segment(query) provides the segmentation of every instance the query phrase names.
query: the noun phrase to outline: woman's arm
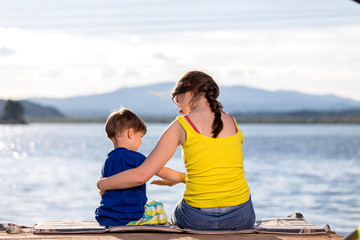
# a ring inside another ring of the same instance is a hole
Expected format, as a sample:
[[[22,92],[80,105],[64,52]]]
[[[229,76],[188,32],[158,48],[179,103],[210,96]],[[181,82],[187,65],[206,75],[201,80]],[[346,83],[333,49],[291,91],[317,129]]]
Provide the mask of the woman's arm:
[[[103,178],[98,180],[97,185],[98,189],[103,192],[108,190],[115,189],[122,189],[129,188],[141,185],[145,183],[161,169],[174,154],[179,143],[184,141],[185,132],[179,123],[175,119],[170,125],[164,132],[160,138],[156,146],[147,158],[139,167],[122,172],[107,178]]]

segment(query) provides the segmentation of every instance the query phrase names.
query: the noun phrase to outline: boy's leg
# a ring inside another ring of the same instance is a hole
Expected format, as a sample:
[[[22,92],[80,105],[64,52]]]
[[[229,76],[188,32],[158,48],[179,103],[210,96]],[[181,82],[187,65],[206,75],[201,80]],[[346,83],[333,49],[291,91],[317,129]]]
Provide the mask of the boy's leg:
[[[167,217],[162,203],[161,202],[153,201],[149,201],[145,206],[145,211],[143,216],[140,220],[136,221],[132,221],[127,224],[128,225],[149,225],[162,224],[166,224],[167,222]]]

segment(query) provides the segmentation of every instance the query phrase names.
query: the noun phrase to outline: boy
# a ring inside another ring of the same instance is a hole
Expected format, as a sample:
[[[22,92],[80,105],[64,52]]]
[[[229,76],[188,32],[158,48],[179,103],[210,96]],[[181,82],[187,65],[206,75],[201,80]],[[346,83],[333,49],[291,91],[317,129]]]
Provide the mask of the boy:
[[[103,193],[100,205],[95,212],[95,217],[99,224],[105,226],[133,225],[156,224],[165,224],[167,220],[163,206],[160,202],[152,201],[146,204],[147,200],[146,193],[146,183],[139,186],[127,189],[111,190]],[[109,177],[123,171],[140,166],[147,157],[137,151],[141,144],[141,138],[146,134],[147,128],[140,118],[134,113],[127,108],[123,108],[118,111],[111,113],[106,121],[105,128],[108,137],[112,142],[115,148],[108,155],[102,169],[102,177]],[[171,179],[180,179],[181,182],[185,182],[185,175],[176,171],[163,167],[157,174],[164,178]]]

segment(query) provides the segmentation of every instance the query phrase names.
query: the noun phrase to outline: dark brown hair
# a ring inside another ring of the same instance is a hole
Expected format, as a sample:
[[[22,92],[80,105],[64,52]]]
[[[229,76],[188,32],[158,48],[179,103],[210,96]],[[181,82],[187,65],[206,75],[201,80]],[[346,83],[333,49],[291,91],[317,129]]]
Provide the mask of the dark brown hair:
[[[205,96],[215,117],[212,124],[212,128],[213,138],[217,137],[223,128],[223,123],[221,119],[221,111],[223,110],[223,106],[221,104],[217,99],[220,93],[219,88],[215,81],[214,81],[212,77],[205,73],[200,71],[190,71],[183,76],[178,82],[173,90],[172,95],[174,98],[177,94],[181,94],[189,91],[194,93],[193,97],[191,100],[191,105],[197,101],[201,96]]]
[[[126,108],[121,108],[120,110],[112,112],[109,116],[105,124],[105,130],[107,134],[108,138],[113,138],[115,137],[117,133],[121,133],[127,129],[133,128],[135,133],[139,132],[143,132],[145,136],[147,130],[146,126],[144,123],[135,113],[130,110]]]

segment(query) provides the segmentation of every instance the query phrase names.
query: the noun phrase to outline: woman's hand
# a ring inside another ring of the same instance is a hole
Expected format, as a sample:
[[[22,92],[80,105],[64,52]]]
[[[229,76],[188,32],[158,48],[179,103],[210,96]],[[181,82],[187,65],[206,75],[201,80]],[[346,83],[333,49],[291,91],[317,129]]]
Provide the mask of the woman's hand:
[[[179,181],[175,181],[169,180],[162,178],[160,179],[162,180],[153,180],[151,183],[151,184],[163,186],[173,186],[181,182]]]
[[[105,192],[105,191],[98,190],[100,196],[102,196]]]
[[[104,193],[106,192],[102,190],[99,188],[99,183],[103,178],[101,175],[98,179],[97,184],[98,191],[101,197]]]

